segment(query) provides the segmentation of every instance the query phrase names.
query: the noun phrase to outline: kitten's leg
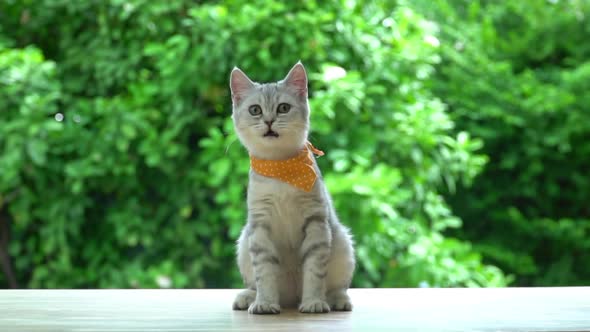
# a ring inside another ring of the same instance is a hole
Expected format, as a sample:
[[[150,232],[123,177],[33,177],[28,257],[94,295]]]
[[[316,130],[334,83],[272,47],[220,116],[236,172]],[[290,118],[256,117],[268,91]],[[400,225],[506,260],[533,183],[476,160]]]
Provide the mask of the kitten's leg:
[[[255,276],[256,294],[255,300],[248,309],[249,313],[256,314],[275,314],[280,313],[278,282],[278,278],[280,263],[278,252],[270,238],[271,226],[261,219],[265,219],[253,213],[248,225],[248,248]]]
[[[344,227],[335,219],[332,223],[332,253],[328,267],[328,274],[326,280],[327,292],[327,300],[330,306],[331,310],[340,311],[352,311],[352,304],[347,292],[349,286],[352,279],[355,266],[354,250],[352,244],[352,240],[348,230]]]
[[[238,240],[237,247],[237,261],[239,269],[245,284],[249,288],[238,293],[233,303],[233,310],[246,310],[254,301],[256,297],[256,293],[255,278],[251,259],[248,248],[248,238],[249,228],[246,226],[242,231]]]
[[[326,285],[327,265],[330,254],[331,246],[331,233],[326,216],[322,214],[317,214],[306,218],[303,228],[305,236],[301,249],[301,257],[303,265],[303,287],[302,302],[299,308],[299,312],[310,313],[324,313],[330,311],[326,298]]]

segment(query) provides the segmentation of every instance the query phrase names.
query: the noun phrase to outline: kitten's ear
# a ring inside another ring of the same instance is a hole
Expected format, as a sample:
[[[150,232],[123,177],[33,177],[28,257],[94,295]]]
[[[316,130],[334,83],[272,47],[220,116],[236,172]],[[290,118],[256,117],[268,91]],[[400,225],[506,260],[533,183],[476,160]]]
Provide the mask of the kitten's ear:
[[[293,67],[289,72],[283,81],[286,85],[292,88],[296,91],[299,96],[303,97],[307,97],[308,90],[307,85],[307,75],[303,65],[300,60]]]
[[[248,78],[246,74],[236,67],[235,66],[231,73],[230,80],[230,86],[233,104],[235,105],[239,104],[243,99],[248,91],[255,87],[255,83],[254,83]]]

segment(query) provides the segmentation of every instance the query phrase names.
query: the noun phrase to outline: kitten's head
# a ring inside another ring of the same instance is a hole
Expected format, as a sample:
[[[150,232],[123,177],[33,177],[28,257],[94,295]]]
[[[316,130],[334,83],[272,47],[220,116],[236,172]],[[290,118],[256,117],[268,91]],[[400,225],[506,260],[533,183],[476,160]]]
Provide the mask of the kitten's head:
[[[251,81],[246,74],[236,67],[231,73],[230,84],[233,106],[232,118],[239,138],[242,143],[253,156],[264,159],[285,159],[296,155],[303,147],[307,139],[309,127],[309,111],[307,97],[307,75],[304,67],[299,61],[289,72],[285,78],[279,82],[259,84]]]

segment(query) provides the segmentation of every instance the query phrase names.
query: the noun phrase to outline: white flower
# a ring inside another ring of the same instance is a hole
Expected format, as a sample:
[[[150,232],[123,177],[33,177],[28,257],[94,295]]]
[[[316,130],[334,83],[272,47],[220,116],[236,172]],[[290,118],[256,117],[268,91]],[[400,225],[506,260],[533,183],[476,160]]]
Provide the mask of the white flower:
[[[327,81],[331,81],[335,80],[340,79],[346,76],[346,71],[344,68],[337,66],[330,66],[324,69],[324,80]]]
[[[436,37],[431,35],[428,35],[424,37],[424,41],[428,44],[434,47],[436,47],[440,46],[440,42]]]
[[[157,285],[161,288],[169,288],[172,286],[172,282],[170,278],[167,276],[165,276],[161,275],[157,277],[156,280]]]

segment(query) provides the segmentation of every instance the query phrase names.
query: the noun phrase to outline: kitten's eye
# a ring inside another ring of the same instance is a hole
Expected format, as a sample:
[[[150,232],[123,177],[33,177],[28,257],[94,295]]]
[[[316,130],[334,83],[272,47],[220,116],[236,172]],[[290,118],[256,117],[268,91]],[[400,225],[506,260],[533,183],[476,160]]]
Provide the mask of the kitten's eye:
[[[258,105],[253,105],[249,107],[249,113],[254,116],[262,114],[262,110],[260,106]]]
[[[282,103],[278,105],[277,110],[278,113],[283,113],[281,114],[288,113],[290,111],[291,105],[286,103]]]

